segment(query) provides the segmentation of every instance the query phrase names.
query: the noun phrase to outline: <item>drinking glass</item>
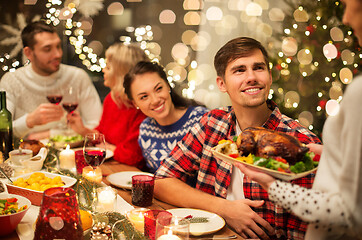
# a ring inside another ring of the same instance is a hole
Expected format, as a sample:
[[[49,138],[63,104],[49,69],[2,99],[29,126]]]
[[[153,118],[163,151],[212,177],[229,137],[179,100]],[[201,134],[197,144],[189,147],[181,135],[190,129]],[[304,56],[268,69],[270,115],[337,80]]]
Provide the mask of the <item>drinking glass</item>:
[[[91,166],[94,170],[98,167],[104,162],[106,154],[106,149],[105,138],[103,134],[96,132],[85,135],[84,141],[83,152],[84,158],[87,164]],[[96,203],[97,197],[95,186],[95,184],[93,181],[93,203]],[[95,204],[92,204],[93,209],[95,212]]]
[[[189,240],[189,229],[190,223],[187,219],[167,214],[161,213],[157,216],[156,223],[156,229],[155,240]]]
[[[46,97],[49,102],[57,105],[61,102],[63,98],[63,94],[62,90],[57,82],[56,82],[52,85],[51,85],[47,83],[46,88]]]
[[[132,204],[136,206],[145,207],[151,206],[152,204],[154,188],[154,178],[153,176],[145,175],[136,175],[132,176],[132,195],[131,193],[132,199]]]
[[[78,106],[78,91],[71,86],[64,91],[64,96],[62,104],[63,109],[69,114],[73,113],[76,109]],[[71,129],[68,120],[67,123],[67,134],[70,135],[72,134],[72,130]]]
[[[73,189],[69,188],[55,187],[57,188],[50,188],[44,191],[42,202],[36,225],[34,237],[35,240],[42,239],[83,239],[83,232],[77,200],[76,193]]]

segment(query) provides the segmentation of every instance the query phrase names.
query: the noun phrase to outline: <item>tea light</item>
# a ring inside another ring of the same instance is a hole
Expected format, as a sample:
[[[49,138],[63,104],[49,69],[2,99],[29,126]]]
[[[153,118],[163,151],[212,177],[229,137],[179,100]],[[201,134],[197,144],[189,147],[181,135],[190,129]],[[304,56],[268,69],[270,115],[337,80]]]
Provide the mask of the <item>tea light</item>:
[[[157,240],[181,240],[181,238],[175,235],[168,233],[170,234],[164,235],[163,235],[157,238]]]
[[[132,209],[127,215],[129,220],[133,225],[136,229],[143,233],[144,233],[144,216],[145,212],[149,210],[150,209],[142,208],[134,208],[136,209]]]
[[[75,152],[72,150],[71,150],[69,145],[67,145],[66,149],[60,152],[59,155],[60,168],[66,169],[74,171],[76,169],[75,160]]]
[[[97,195],[98,200],[97,205],[97,211],[100,212],[114,211],[115,204],[116,202],[116,198],[117,196],[115,190],[111,187],[107,186],[107,187],[98,188],[97,190],[98,196]]]
[[[96,169],[92,169],[94,168],[90,166],[87,166],[83,168],[82,175],[84,177],[90,181],[97,182],[97,183],[101,183],[102,181],[102,172],[101,168],[97,167]]]

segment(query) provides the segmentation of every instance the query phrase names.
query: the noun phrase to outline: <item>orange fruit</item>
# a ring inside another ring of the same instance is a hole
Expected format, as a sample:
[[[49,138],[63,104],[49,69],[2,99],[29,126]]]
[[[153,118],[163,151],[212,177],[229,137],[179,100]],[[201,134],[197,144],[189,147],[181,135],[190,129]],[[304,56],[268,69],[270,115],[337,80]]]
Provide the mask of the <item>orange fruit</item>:
[[[82,224],[83,229],[84,231],[92,227],[93,221],[91,213],[90,213],[87,211],[81,209],[79,210],[80,212],[80,216]]]

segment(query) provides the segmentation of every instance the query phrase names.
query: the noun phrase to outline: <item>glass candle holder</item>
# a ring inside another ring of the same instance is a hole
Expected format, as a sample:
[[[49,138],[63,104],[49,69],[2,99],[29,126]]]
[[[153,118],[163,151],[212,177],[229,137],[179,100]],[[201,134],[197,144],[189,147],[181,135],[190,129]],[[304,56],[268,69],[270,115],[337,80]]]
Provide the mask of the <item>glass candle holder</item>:
[[[145,175],[135,175],[133,176],[132,177],[132,204],[136,206],[145,207],[151,206],[152,205],[154,186],[154,178],[153,176]]]
[[[155,240],[156,224],[156,220],[158,216],[171,216],[173,215],[169,212],[164,210],[148,210],[150,211],[146,211],[144,215],[144,235],[150,239],[153,240]]]
[[[75,153],[75,160],[77,172],[78,174],[82,174],[83,170],[84,167],[88,166],[88,165],[85,160],[84,157],[83,153],[83,149],[79,150],[76,150]]]
[[[134,208],[127,213],[127,217],[128,219],[133,225],[137,230],[143,233],[144,231],[144,214],[150,209],[144,208]]]
[[[90,166],[87,166],[83,168],[82,176],[90,181],[96,182],[97,183],[101,183],[102,181],[102,171],[100,167],[95,168],[97,169],[92,169],[94,168]]]
[[[75,191],[70,188],[55,187],[57,188],[51,188],[44,191],[43,196],[42,203],[36,225],[34,237],[35,240],[44,239],[64,239],[68,240],[79,239],[83,239],[83,231],[80,219],[80,215]]]
[[[116,190],[109,186],[105,187],[103,187],[97,188],[97,203],[96,210],[97,212],[101,212],[114,211],[116,203],[117,197],[117,195]]]
[[[174,216],[170,215],[172,216],[161,214],[160,213],[156,220],[156,230],[155,239],[158,240],[189,240],[189,231],[190,223],[187,219]]]

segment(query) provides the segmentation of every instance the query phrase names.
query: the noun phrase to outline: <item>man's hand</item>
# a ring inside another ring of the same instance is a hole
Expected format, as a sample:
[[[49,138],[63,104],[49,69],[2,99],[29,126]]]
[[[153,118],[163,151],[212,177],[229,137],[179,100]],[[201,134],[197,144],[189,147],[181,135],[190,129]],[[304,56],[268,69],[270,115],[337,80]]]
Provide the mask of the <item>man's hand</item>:
[[[254,201],[247,199],[243,199],[241,200],[229,201],[225,204],[223,204],[223,207],[219,213],[226,221],[229,226],[231,227],[244,238],[269,239],[268,235],[274,235],[275,231],[271,225],[265,220],[252,210],[251,207],[259,207],[264,204],[264,201]],[[260,227],[262,226],[267,232],[267,233]]]
[[[93,132],[93,131],[85,127],[83,123],[82,119],[80,115],[76,110],[75,112],[69,113],[67,115],[67,120],[69,125],[74,131],[83,136],[89,133]]]
[[[64,114],[62,107],[59,105],[48,103],[43,103],[38,106],[33,112],[29,113],[26,119],[26,123],[29,128],[33,128],[34,126],[47,124],[47,123],[60,120]]]

